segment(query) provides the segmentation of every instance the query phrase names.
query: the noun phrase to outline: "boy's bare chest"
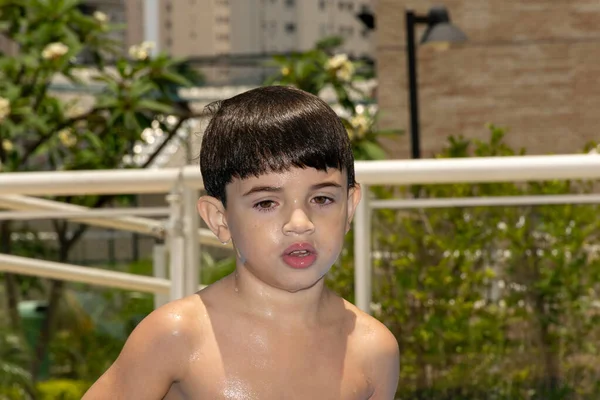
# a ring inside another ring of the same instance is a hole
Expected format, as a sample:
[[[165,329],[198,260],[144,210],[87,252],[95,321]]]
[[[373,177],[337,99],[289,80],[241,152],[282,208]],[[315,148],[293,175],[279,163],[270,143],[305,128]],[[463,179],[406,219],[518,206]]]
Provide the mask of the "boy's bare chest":
[[[371,389],[361,361],[352,348],[352,343],[348,336],[331,334],[301,335],[269,335],[259,329],[250,329],[245,332],[233,332],[217,336],[204,344],[192,357],[186,377],[172,387],[173,399],[229,399],[233,400],[308,399],[365,400],[370,397]]]

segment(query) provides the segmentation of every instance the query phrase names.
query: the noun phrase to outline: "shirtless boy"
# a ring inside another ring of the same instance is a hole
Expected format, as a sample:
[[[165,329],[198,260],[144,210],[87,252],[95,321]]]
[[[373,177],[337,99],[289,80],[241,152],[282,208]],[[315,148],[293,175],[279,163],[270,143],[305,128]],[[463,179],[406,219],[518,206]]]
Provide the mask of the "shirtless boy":
[[[198,208],[203,220],[223,243],[232,241],[237,257],[235,272],[198,293],[170,303],[152,312],[133,331],[117,360],[84,396],[84,400],[221,399],[244,400],[393,400],[398,382],[399,358],[397,341],[386,327],[324,287],[324,277],[338,257],[361,194],[360,185],[355,182],[353,156],[345,128],[330,107],[316,96],[292,88],[271,86],[254,89],[219,103],[204,135],[200,163],[207,195],[199,199]]]

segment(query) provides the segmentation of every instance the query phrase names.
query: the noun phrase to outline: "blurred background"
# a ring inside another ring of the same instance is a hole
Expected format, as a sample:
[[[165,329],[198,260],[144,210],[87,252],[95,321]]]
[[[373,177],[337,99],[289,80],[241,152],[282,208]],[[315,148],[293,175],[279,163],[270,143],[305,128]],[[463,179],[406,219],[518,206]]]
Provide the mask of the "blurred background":
[[[197,164],[208,104],[262,85],[289,84],[323,97],[336,110],[346,127],[357,161],[435,159],[563,154],[598,155],[600,92],[600,3],[595,0],[414,0],[0,0],[0,399],[77,399],[112,363],[136,324],[167,298],[150,291],[116,289],[32,272],[34,260],[47,260],[74,267],[167,278],[168,238],[170,204],[165,192],[150,193],[36,194],[3,190],[3,178],[25,172],[180,168]],[[571,196],[569,201],[490,206],[373,208],[370,232],[373,292],[367,310],[393,330],[401,346],[401,371],[397,399],[600,399],[600,287],[600,262],[598,201],[589,201],[599,186],[582,174],[579,179],[466,184],[372,185],[371,196],[380,199],[496,198],[503,196]],[[231,250],[197,237],[192,262],[202,266],[195,279],[208,285],[232,271],[235,262]],[[328,285],[350,301],[355,301],[354,234],[349,233],[344,253],[328,278]],[[149,215],[117,225],[95,220],[38,213],[131,210],[133,216],[141,206]]]

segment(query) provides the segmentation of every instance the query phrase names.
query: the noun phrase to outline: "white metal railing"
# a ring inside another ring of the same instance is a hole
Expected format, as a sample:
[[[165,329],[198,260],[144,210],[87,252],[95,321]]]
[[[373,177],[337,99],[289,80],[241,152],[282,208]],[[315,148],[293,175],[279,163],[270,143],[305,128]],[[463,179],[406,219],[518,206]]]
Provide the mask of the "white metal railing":
[[[161,239],[165,237],[166,226],[162,221],[138,217],[133,215],[159,215],[168,216],[171,212],[169,208],[137,208],[126,210],[121,208],[115,209],[91,209],[86,207],[38,198],[19,195],[0,195],[0,208],[15,210],[11,212],[0,212],[0,220],[17,219],[21,220],[47,218],[64,218],[76,222],[93,226],[126,231],[147,235]],[[213,246],[224,247],[208,229],[198,229],[198,243]],[[2,178],[8,174],[0,175],[0,186],[2,183]],[[125,211],[126,216],[122,216]]]
[[[169,193],[170,221],[165,227],[170,257],[169,266],[171,278],[170,285],[171,298],[177,298],[194,291],[198,288],[197,275],[198,233],[195,201],[202,184],[200,172],[195,165],[177,169],[143,170],[79,171],[10,173],[0,174],[0,207],[11,208],[5,206],[8,196],[21,195],[56,195]],[[356,162],[356,178],[363,186],[363,193],[369,193],[368,187],[374,185],[392,185],[513,182],[571,179],[600,179],[600,156],[595,154],[581,155],[530,156],[448,159],[432,159]],[[355,237],[355,303],[368,313],[371,301],[371,212],[377,208],[414,208],[497,205],[580,203],[600,203],[598,195],[569,196],[543,196],[431,199],[401,199],[379,200],[364,196],[356,212],[354,223]],[[7,270],[7,265],[14,265],[14,259],[7,260],[6,255],[0,255],[0,271]],[[106,218],[96,218],[94,223],[114,221]],[[52,265],[45,265],[44,270],[52,270]],[[110,284],[108,279],[96,284]],[[19,265],[26,269],[26,261]],[[69,209],[75,213],[83,210]]]

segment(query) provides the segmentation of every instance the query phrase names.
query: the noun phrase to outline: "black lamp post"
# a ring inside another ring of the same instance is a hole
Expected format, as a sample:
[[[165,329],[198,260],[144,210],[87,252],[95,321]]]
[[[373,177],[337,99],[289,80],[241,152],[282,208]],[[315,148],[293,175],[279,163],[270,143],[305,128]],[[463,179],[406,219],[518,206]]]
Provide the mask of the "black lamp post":
[[[411,133],[411,154],[413,159],[417,159],[421,157],[420,141],[420,131],[418,101],[418,93],[415,36],[415,26],[418,24],[427,24],[428,26],[421,39],[420,44],[438,42],[452,43],[450,42],[462,42],[467,40],[466,35],[456,27],[451,24],[449,13],[445,7],[432,7],[426,16],[421,16],[417,15],[411,10],[406,10],[405,15],[406,19],[407,63],[408,71]]]

